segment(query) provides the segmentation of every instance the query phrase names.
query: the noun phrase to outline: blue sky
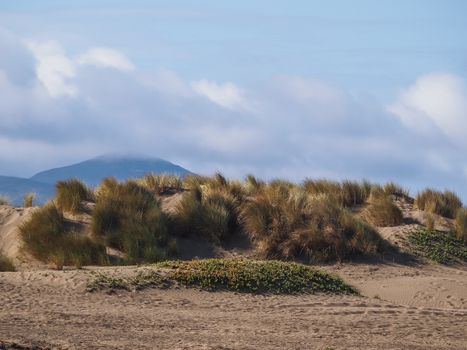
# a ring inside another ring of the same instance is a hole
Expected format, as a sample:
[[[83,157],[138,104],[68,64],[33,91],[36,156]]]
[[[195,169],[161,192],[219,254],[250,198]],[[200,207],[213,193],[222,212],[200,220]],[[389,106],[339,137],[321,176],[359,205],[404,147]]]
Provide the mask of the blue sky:
[[[182,164],[194,171],[208,173],[220,170],[233,177],[241,177],[250,171],[267,178],[279,176],[297,180],[310,176],[365,178],[377,181],[396,180],[415,191],[423,186],[450,187],[467,196],[465,185],[467,178],[467,145],[461,131],[467,130],[467,42],[467,1],[222,1],[0,1],[0,99],[0,145],[17,151],[0,152],[0,165],[3,174],[27,176],[45,167],[65,164],[102,153],[121,152],[153,154]]]

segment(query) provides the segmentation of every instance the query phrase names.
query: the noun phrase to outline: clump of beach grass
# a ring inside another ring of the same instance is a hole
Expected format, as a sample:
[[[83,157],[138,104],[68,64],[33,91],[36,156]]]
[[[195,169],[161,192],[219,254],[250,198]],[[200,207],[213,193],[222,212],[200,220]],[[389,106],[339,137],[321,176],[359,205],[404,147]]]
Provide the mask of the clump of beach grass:
[[[183,181],[179,176],[167,174],[148,174],[139,179],[138,178],[138,183],[145,187],[150,191],[157,195],[161,195],[173,193],[178,192],[183,190]]]
[[[132,180],[121,183],[109,177],[102,183],[97,192],[96,203],[92,218],[92,229],[95,236],[101,238],[110,246],[124,252],[127,256],[127,262],[136,263],[146,261],[158,261],[168,257],[168,247],[170,242],[168,234],[166,217],[153,193],[137,182]]]
[[[60,209],[52,202],[33,212],[30,219],[22,224],[19,228],[21,237],[24,244],[24,248],[36,258],[42,262],[55,264],[59,268],[68,265],[72,265],[79,267],[86,265],[99,265],[106,264],[108,261],[104,246],[94,241],[89,237],[74,233],[67,230],[64,217]]]
[[[28,208],[33,207],[34,203],[34,202],[36,195],[35,193],[29,193],[24,196],[23,205],[24,208]]]
[[[442,192],[431,189],[427,189],[416,195],[415,201],[415,206],[420,209],[428,212],[433,213],[449,218],[455,218],[458,209],[462,208],[462,202],[458,196],[454,192],[446,190],[447,191]]]
[[[93,201],[94,197],[93,192],[81,181],[77,179],[70,179],[63,181],[58,181],[56,185],[56,205],[62,210],[66,212],[78,213],[82,210],[81,203],[84,201]]]
[[[381,227],[386,226],[398,226],[402,223],[403,217],[402,212],[398,206],[394,203],[386,190],[379,187],[374,187],[371,193],[368,206],[364,209],[362,213],[362,217],[373,225]]]
[[[461,208],[457,210],[456,219],[456,235],[457,239],[462,240],[464,240],[467,244],[467,208]]]
[[[12,260],[0,252],[0,272],[11,272],[15,271],[15,266]]]

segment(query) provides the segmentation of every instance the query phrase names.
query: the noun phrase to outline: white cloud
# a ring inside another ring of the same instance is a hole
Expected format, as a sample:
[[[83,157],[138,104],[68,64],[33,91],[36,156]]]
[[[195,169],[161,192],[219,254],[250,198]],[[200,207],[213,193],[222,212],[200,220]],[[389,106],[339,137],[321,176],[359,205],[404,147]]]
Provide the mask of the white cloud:
[[[76,61],[78,64],[85,65],[93,65],[99,67],[108,68],[112,68],[124,71],[130,71],[135,69],[134,65],[130,61],[127,57],[120,52],[114,49],[102,47],[96,47],[89,50],[79,56]]]
[[[467,147],[467,138],[465,135],[467,128],[467,89],[463,80],[455,75],[444,73],[434,73],[422,76],[416,80],[414,84],[401,93],[396,102],[387,107],[387,110],[398,117],[404,124],[413,129],[428,132],[434,125],[453,141]]]
[[[242,109],[248,107],[245,99],[243,90],[238,87],[234,84],[230,82],[220,84],[206,80],[199,80],[191,83],[191,85],[196,92],[201,95],[207,98],[211,101],[225,108],[232,109]]]
[[[77,87],[67,81],[76,76],[76,71],[73,61],[68,58],[58,44],[52,41],[49,41],[44,43],[30,42],[28,46],[32,52],[37,61],[36,70],[38,80],[41,82],[51,96],[55,97],[66,96],[76,96],[78,92]]]

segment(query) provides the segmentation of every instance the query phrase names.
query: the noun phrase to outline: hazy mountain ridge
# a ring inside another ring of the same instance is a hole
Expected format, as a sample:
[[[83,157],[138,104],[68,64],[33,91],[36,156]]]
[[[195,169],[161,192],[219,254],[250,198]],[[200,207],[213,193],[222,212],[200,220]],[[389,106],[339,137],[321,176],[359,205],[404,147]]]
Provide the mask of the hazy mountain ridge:
[[[54,196],[55,184],[58,181],[76,177],[91,186],[97,186],[104,177],[113,176],[119,180],[123,180],[140,177],[148,173],[166,173],[178,175],[182,177],[194,174],[182,167],[162,159],[157,158],[134,156],[124,156],[108,155],[94,158],[78,163],[67,166],[45,170],[38,173],[29,178],[24,178],[8,176],[0,176],[0,195],[5,196],[9,199],[12,204],[17,205],[21,204],[26,193],[35,192],[37,196],[37,203],[43,203]]]

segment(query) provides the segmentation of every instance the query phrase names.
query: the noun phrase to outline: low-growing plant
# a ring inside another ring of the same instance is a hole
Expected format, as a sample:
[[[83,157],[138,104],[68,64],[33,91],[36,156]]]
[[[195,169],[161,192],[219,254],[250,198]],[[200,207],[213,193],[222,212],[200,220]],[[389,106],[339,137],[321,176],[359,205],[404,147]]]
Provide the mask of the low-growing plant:
[[[463,240],[467,243],[467,208],[461,208],[457,210],[456,219],[456,235],[459,240]]]
[[[15,271],[15,266],[12,260],[0,252],[0,272],[11,272]]]
[[[401,224],[403,219],[403,214],[399,207],[396,206],[389,195],[387,195],[387,192],[379,187],[374,187],[371,193],[368,206],[363,210],[362,215],[363,218],[370,223],[376,226],[382,227],[385,226],[397,226]]]
[[[97,192],[96,204],[92,218],[92,228],[95,235],[104,239],[107,244],[126,253],[129,262],[157,261],[166,258],[168,254],[167,247],[169,243],[166,218],[153,194],[145,187],[132,180],[120,184],[115,179],[106,179],[101,185]]]
[[[277,294],[322,293],[357,294],[356,290],[344,282],[341,278],[305,265],[295,263],[275,261],[268,261],[213,259],[203,260],[162,262],[156,266],[173,270],[168,274],[169,278],[189,287],[195,287],[210,290],[225,290],[239,292]]]
[[[70,179],[63,181],[58,181],[56,185],[56,205],[62,210],[67,212],[76,213],[80,212],[82,208],[81,206],[81,202],[86,201],[93,201],[94,197],[92,191],[81,181],[77,179]]]
[[[457,260],[461,260],[467,263],[467,246],[464,241],[456,238],[455,233],[450,232],[422,230],[419,230],[412,233],[408,237],[408,242],[413,248],[427,258],[439,263],[448,263]]]
[[[426,189],[417,195],[415,199],[415,206],[420,209],[446,217],[451,218],[455,218],[458,209],[462,207],[462,202],[458,196],[454,192],[448,191],[441,192],[431,189]]]
[[[34,203],[34,202],[36,195],[35,193],[29,193],[24,196],[23,207],[27,208],[32,207],[33,207]]]
[[[174,284],[180,284],[187,287],[198,288],[211,291],[222,290],[245,293],[286,294],[321,293],[346,294],[359,294],[354,288],[347,284],[339,277],[306,265],[284,262],[270,261],[213,259],[206,260],[178,261],[167,261],[158,263],[151,268],[146,268],[135,275],[124,278],[100,274],[88,284],[88,290],[93,291],[104,289],[119,289],[132,290],[150,287],[166,288]]]
[[[105,247],[95,242],[90,238],[67,231],[63,215],[59,208],[52,202],[33,212],[30,219],[24,223],[19,228],[21,237],[23,241],[25,249],[33,255],[37,259],[46,263],[54,263],[59,269],[66,265],[72,265],[79,267],[86,265],[100,265],[108,263]]]

